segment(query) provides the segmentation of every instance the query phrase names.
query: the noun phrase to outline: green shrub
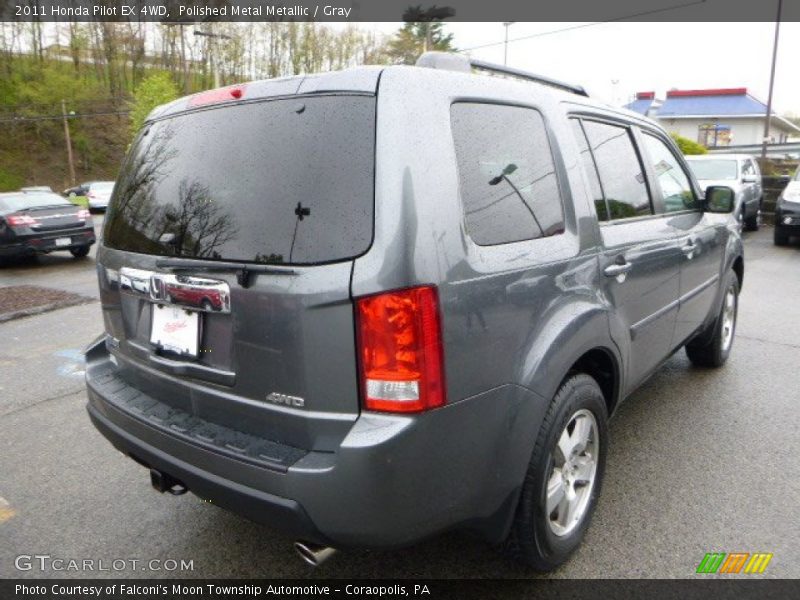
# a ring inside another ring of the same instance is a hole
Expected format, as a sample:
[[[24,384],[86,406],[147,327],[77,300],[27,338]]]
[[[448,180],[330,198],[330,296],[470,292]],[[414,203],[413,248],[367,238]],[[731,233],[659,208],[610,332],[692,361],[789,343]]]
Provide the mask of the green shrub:
[[[707,149],[700,144],[673,132],[671,136],[678,146],[681,151],[684,155],[694,155],[707,154]]]
[[[12,173],[0,168],[0,192],[17,190],[24,185],[24,178],[16,173]]]
[[[131,107],[132,111],[130,115],[131,121],[130,130],[132,138],[138,132],[148,115],[155,107],[178,98],[178,88],[168,73],[160,72],[150,75],[141,81],[134,93],[134,100]]]

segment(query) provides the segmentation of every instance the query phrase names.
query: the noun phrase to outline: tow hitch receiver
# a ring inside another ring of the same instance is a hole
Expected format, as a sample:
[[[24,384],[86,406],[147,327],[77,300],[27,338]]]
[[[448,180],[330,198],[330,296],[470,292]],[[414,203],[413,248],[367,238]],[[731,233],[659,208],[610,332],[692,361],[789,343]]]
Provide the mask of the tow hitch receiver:
[[[180,495],[185,494],[188,490],[186,485],[167,474],[154,469],[150,469],[151,483],[154,489],[161,493],[167,492],[173,495]]]

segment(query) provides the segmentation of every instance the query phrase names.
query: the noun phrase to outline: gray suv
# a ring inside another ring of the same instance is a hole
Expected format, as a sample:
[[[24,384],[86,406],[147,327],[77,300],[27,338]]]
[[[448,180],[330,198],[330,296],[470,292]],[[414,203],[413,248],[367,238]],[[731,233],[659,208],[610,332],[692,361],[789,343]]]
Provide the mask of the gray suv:
[[[560,565],[581,542],[599,494],[607,451],[609,414],[675,351],[684,346],[693,364],[722,366],[731,350],[743,269],[742,246],[732,211],[733,190],[715,186],[702,193],[670,137],[651,120],[592,101],[580,87],[456,56],[429,53],[415,66],[375,67],[249,83],[195,94],[154,110],[132,146],[114,190],[97,259],[105,332],[87,349],[88,414],[115,447],[149,469],[156,490],[177,494],[187,492],[293,535],[305,560],[318,564],[339,547],[400,547],[452,528],[468,528],[531,567],[546,570]]]

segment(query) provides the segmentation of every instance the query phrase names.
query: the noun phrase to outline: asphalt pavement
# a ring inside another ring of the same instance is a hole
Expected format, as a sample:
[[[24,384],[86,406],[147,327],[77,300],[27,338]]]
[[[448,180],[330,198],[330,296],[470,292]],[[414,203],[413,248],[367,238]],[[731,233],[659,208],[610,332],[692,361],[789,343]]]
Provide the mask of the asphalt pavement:
[[[774,248],[770,228],[746,236],[746,270],[736,339],[729,363],[721,370],[695,369],[680,351],[621,407],[611,425],[610,451],[602,494],[587,539],[573,558],[549,577],[697,577],[694,571],[706,552],[771,552],[774,556],[763,577],[800,577],[800,410],[800,246]],[[539,575],[506,562],[492,548],[464,533],[449,533],[403,550],[392,552],[364,551],[340,553],[314,571],[292,553],[291,539],[188,495],[173,497],[152,491],[146,470],[114,450],[94,429],[86,416],[80,349],[102,331],[101,309],[97,302],[0,324],[0,577],[57,577],[124,576],[153,577],[368,577],[531,578]],[[77,261],[49,256],[39,264],[0,270],[0,285],[32,283],[95,295],[93,260]],[[38,555],[99,562],[127,561],[121,571],[15,569],[18,555]],[[192,570],[171,571],[169,560],[192,561]],[[160,560],[161,570],[148,570],[147,561]]]

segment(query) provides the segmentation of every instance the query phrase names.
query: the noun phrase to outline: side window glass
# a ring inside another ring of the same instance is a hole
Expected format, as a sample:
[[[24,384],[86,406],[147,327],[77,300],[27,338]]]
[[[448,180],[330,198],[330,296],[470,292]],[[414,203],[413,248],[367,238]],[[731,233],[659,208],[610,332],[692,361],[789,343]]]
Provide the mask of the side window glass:
[[[456,153],[460,187],[467,233],[478,245],[495,245],[550,236],[564,231],[564,215],[553,158],[543,119],[540,113],[533,109],[500,105],[463,102],[451,106],[451,122]]]
[[[653,214],[652,207],[642,167],[636,152],[629,130],[625,127],[590,121],[582,121],[597,168],[608,209],[610,220],[649,215]]]
[[[609,217],[606,203],[601,186],[597,169],[582,126],[580,120],[576,119],[571,119],[572,127],[578,147],[583,168],[589,181],[590,189],[599,221],[607,221]]]
[[[646,150],[657,179],[657,183],[661,191],[664,204],[664,209],[667,213],[695,208],[695,199],[689,178],[671,150],[663,141],[652,135],[645,133],[643,137]]]

